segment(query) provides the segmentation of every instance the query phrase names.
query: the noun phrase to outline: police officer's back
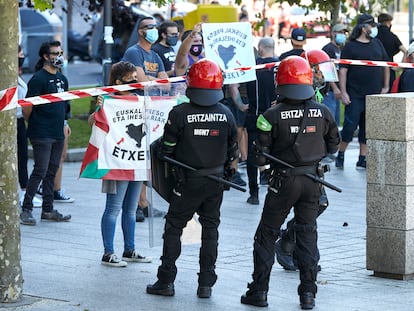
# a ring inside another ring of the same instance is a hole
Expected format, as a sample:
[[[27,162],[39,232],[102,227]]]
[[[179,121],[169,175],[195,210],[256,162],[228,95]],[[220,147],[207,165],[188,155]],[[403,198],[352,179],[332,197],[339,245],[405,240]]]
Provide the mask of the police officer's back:
[[[187,86],[186,95],[190,98],[190,103],[182,104],[176,107],[170,112],[161,142],[161,157],[169,156],[180,162],[193,167],[196,171],[184,170],[176,167],[175,174],[176,181],[165,223],[163,252],[157,276],[159,280],[155,283],[147,286],[147,294],[170,296],[175,295],[174,282],[177,272],[175,263],[181,253],[181,243],[180,239],[184,228],[195,212],[199,214],[199,221],[202,227],[202,239],[200,252],[197,295],[201,298],[208,298],[211,294],[211,289],[216,281],[215,264],[217,256],[218,234],[218,228],[220,221],[220,208],[223,196],[223,185],[205,176],[212,175],[223,177],[226,168],[237,155],[237,135],[235,123],[233,116],[229,109],[219,102],[223,97],[222,87],[223,83],[223,75],[218,65],[207,59],[202,59],[192,65],[187,75]]]
[[[302,309],[312,309],[314,305],[314,298],[317,290],[316,283],[317,264],[318,260],[316,224],[318,209],[318,201],[320,194],[320,185],[305,175],[310,174],[316,175],[318,163],[327,152],[331,153],[336,152],[340,141],[337,125],[327,107],[309,99],[314,95],[312,71],[305,59],[297,56],[291,56],[281,61],[276,78],[277,85],[276,92],[281,98],[280,103],[269,109],[259,118],[257,124],[259,135],[256,143],[258,151],[257,165],[267,164],[267,160],[261,152],[269,153],[295,167],[288,168],[276,163],[271,163],[272,171],[262,216],[256,232],[254,244],[254,263],[253,282],[248,285],[249,290],[241,297],[241,303],[258,306],[267,306],[267,296],[270,274],[274,261],[275,243],[282,225],[293,206],[295,211],[296,251],[300,273],[300,284],[298,288],[298,292]]]

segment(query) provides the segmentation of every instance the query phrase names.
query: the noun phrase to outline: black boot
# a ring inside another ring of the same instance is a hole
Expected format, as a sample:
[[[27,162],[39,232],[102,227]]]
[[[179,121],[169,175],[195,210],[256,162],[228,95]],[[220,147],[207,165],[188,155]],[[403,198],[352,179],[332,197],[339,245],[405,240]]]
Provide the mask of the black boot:
[[[266,307],[268,306],[267,297],[267,291],[254,291],[250,289],[245,293],[245,294],[241,296],[241,303],[244,304],[251,305],[259,307]]]
[[[315,297],[313,293],[309,292],[305,292],[300,295],[300,304],[302,309],[307,310],[312,310],[315,305]]]
[[[197,290],[197,296],[200,298],[210,298],[212,291],[212,287],[208,286],[199,286]]]
[[[166,296],[173,296],[175,295],[174,284],[172,283],[163,283],[158,280],[156,283],[147,285],[146,291],[148,294]]]

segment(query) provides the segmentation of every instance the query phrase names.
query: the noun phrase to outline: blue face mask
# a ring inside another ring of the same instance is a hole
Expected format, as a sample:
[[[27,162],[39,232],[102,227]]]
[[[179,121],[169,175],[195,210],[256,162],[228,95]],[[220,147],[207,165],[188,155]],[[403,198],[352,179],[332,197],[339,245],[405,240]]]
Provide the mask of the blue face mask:
[[[341,45],[343,45],[345,43],[346,39],[346,35],[342,33],[337,33],[335,36],[335,40],[336,44]]]
[[[375,38],[378,34],[378,28],[376,27],[372,27],[370,32],[369,35],[371,38]]]
[[[146,31],[145,39],[150,43],[152,44],[156,42],[158,39],[158,31],[155,27],[154,29],[150,29]]]

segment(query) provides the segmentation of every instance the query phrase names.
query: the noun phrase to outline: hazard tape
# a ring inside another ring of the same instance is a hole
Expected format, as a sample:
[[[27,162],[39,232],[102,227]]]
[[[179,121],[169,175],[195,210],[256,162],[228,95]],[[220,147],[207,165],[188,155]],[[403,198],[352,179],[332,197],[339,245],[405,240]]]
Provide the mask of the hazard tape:
[[[75,90],[64,92],[42,95],[18,100],[18,103],[14,100],[7,102],[8,97],[4,97],[4,94],[9,95],[13,88],[0,91],[0,111],[16,108],[17,104],[21,106],[38,105],[62,101],[78,99],[82,98],[108,94],[121,91],[126,91],[136,89],[141,89],[147,86],[152,86],[185,81],[185,76],[180,76],[167,79],[160,79],[152,81],[142,82],[129,84],[108,86]],[[357,60],[345,59],[333,59],[332,61],[337,64],[349,65],[372,66],[386,67],[403,68],[414,68],[414,63],[403,63],[383,61]],[[269,69],[276,67],[281,63],[279,62],[270,62],[272,63],[261,64],[250,66],[241,67],[225,71],[225,73],[229,72],[254,70]]]

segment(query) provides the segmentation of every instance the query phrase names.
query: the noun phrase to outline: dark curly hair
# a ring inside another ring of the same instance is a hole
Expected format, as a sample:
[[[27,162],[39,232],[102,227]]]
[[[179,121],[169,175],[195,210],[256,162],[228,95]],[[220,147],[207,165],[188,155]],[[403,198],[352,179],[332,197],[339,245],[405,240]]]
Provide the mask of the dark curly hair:
[[[136,67],[132,63],[125,61],[121,61],[112,65],[109,77],[109,85],[115,85],[116,80],[122,80],[122,76],[123,77],[128,74],[136,71]]]

